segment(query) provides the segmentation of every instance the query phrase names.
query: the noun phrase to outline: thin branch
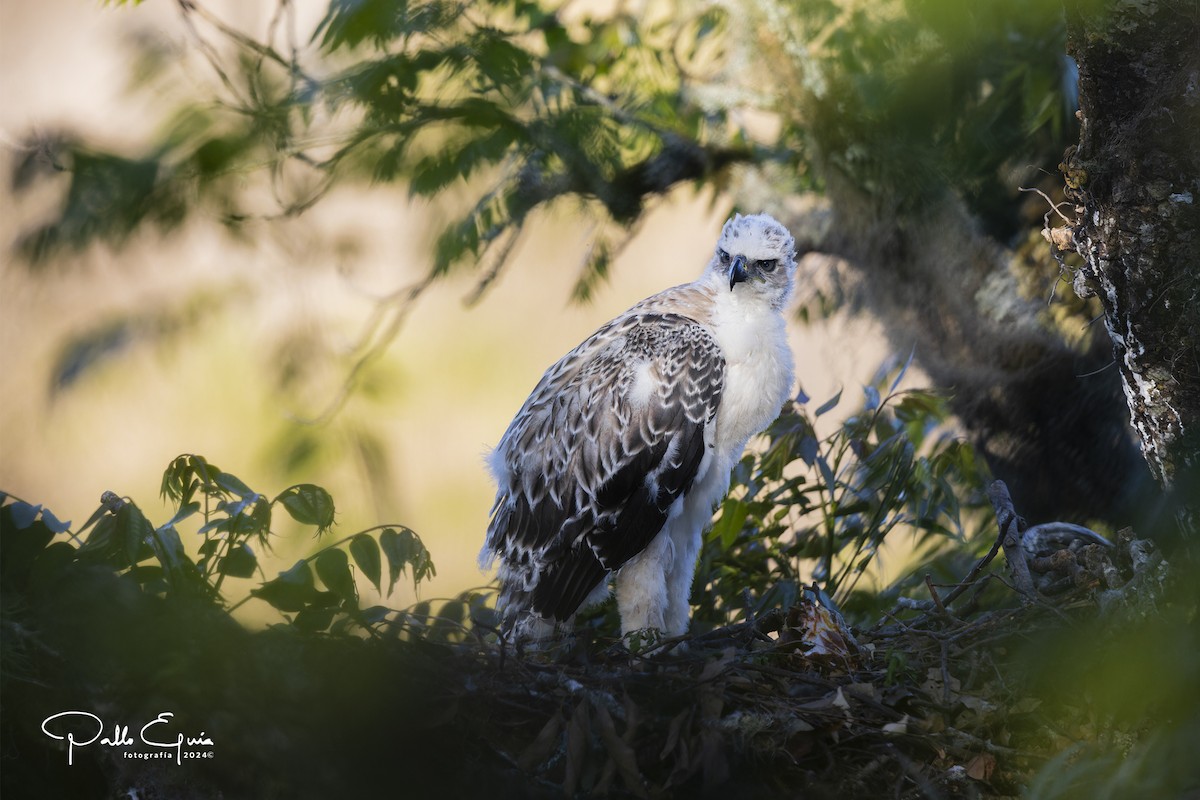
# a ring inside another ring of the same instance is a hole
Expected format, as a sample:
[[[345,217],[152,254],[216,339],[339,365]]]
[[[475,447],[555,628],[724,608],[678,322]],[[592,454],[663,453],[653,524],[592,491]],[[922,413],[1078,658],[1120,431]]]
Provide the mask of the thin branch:
[[[195,44],[216,74],[221,82],[240,104],[248,107],[249,104],[222,65],[220,57],[214,46],[203,37],[196,26],[192,14],[207,14],[192,0],[178,0],[181,16],[185,25]]]
[[[357,383],[359,376],[382,356],[398,334],[419,297],[433,284],[437,276],[431,273],[419,282],[384,299],[372,314],[358,346],[361,352],[348,371],[337,393],[318,414],[309,417],[290,415],[294,421],[308,425],[324,425],[343,408]],[[384,324],[388,310],[392,311],[390,319]]]
[[[1069,201],[1063,201],[1059,203],[1054,203],[1048,195],[1040,189],[1036,188],[1017,187],[1020,192],[1033,192],[1039,195],[1050,205],[1052,212],[1057,214],[1063,221],[1069,225],[1073,225],[1074,221],[1065,216],[1059,209],[1062,205],[1070,205]]]
[[[523,221],[519,221],[505,231],[506,239],[502,244],[493,243],[486,249],[493,262],[463,301],[465,306],[469,308],[475,306],[483,297],[491,287],[505,267],[509,264],[511,255],[520,241],[525,228]]]
[[[942,600],[939,596],[933,583],[931,575],[927,573],[924,577],[924,582],[934,604],[939,613],[945,615],[948,613]]]
[[[193,13],[233,42],[265,59],[283,67],[304,81],[309,88],[319,88],[319,81],[301,70],[295,60],[295,50],[292,59],[286,58],[278,53],[275,49],[256,40],[230,26],[194,0],[177,0],[186,22],[191,30],[196,30],[188,15]],[[289,5],[286,0],[280,5]]]

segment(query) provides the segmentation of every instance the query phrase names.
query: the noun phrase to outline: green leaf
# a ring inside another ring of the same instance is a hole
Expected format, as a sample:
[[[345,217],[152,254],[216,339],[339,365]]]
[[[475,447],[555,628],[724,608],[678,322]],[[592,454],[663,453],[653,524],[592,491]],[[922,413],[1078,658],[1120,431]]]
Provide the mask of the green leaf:
[[[128,576],[137,582],[145,593],[158,595],[167,593],[170,588],[166,581],[163,568],[158,564],[151,565],[139,565],[132,567],[129,571]]]
[[[811,466],[815,464],[819,454],[819,444],[816,438],[812,436],[805,436],[800,441],[797,450],[797,454],[807,465]]]
[[[373,585],[377,591],[381,591],[381,576],[382,564],[380,547],[374,538],[365,533],[360,533],[351,540],[349,549],[358,567]]]
[[[186,213],[186,203],[180,188],[166,179],[172,171],[156,157],[135,159],[73,145],[59,146],[56,156],[65,167],[69,182],[64,200],[50,221],[24,233],[16,243],[17,250],[32,263],[43,262],[50,256],[65,249],[78,250],[99,239],[118,246],[143,224],[153,222],[165,229],[177,225]]]
[[[171,462],[163,473],[160,489],[160,494],[162,498],[178,502],[182,496],[183,488],[187,483],[190,473],[187,462],[188,456],[181,455]]]
[[[822,456],[818,456],[816,462],[822,477],[825,483],[826,490],[831,493],[837,489],[838,485],[835,475],[827,460]]]
[[[431,613],[431,605],[429,601],[422,601],[413,605],[408,612],[408,616],[411,623],[418,626],[425,626],[429,624]]]
[[[514,44],[510,39],[491,31],[482,31],[472,37],[468,45],[468,50],[483,74],[489,78],[494,86],[503,90],[520,84],[533,70],[533,58],[530,53]]]
[[[250,489],[245,483],[235,476],[231,474],[223,472],[219,472],[213,480],[216,485],[228,492],[243,498],[255,496],[257,493]]]
[[[462,623],[466,613],[466,603],[462,600],[457,598],[448,601],[444,604],[438,615],[432,619],[427,638],[432,641],[452,641],[458,638],[462,631]]]
[[[225,556],[220,559],[218,568],[219,572],[233,577],[244,578],[252,577],[257,567],[257,558],[249,546],[244,543],[238,543]]]
[[[334,523],[335,509],[333,499],[325,489],[311,484],[299,484],[285,490],[273,500],[272,504],[280,502],[293,518],[300,523],[316,526],[319,534],[325,533]]]
[[[137,506],[131,502],[125,502],[116,513],[114,534],[116,546],[120,547],[124,555],[128,560],[128,565],[132,565],[141,560],[141,550],[149,545],[154,532],[153,528]]]
[[[824,403],[814,412],[814,416],[819,417],[836,407],[840,401],[842,396],[843,390],[839,390],[836,394]]]
[[[297,612],[305,608],[316,600],[317,592],[311,568],[307,561],[300,560],[290,569],[280,573],[277,578],[251,591],[251,595],[263,600],[280,611]]]
[[[373,626],[385,621],[392,612],[388,607],[380,605],[375,605],[363,610],[360,615],[359,619],[361,623],[367,626]]]
[[[41,511],[41,519],[53,533],[58,534],[65,532],[70,529],[70,520],[65,522],[58,520],[54,514],[48,509],[43,507]]]
[[[76,548],[69,543],[60,541],[52,543],[38,554],[34,560],[28,574],[29,587],[34,591],[41,587],[50,588],[60,579],[63,572],[75,561],[77,553]],[[0,574],[6,587],[16,588],[20,586],[20,574],[24,568],[17,556],[10,557],[5,549],[0,557]],[[15,581],[10,576],[10,572],[19,576]]]
[[[33,524],[41,510],[41,506],[18,501],[6,507],[8,511],[13,525],[19,530],[23,530],[28,528]]]
[[[843,505],[834,502],[831,507],[832,509],[831,515],[835,517],[841,517],[864,513],[870,511],[870,504],[861,500],[855,500]]]
[[[320,39],[322,50],[333,51],[343,48],[352,49],[368,41],[381,50],[394,39],[432,31],[452,23],[456,19],[457,4],[445,2],[405,2],[401,0],[331,0],[325,16],[315,29],[312,40]]]
[[[79,549],[79,555],[87,560],[94,557],[102,560],[107,559],[112,548],[115,525],[115,516],[108,513],[106,508],[102,507],[93,515],[97,521],[84,543]]]
[[[881,400],[878,389],[872,385],[867,385],[863,387],[864,397],[864,411],[874,411],[879,407]]]
[[[180,522],[196,513],[200,511],[200,503],[193,501],[181,506],[173,517],[167,522],[160,526],[159,530],[175,526]]]
[[[107,504],[102,504],[96,509],[84,524],[77,532],[77,535],[80,535],[95,524],[108,513],[109,509]]]
[[[721,515],[714,524],[710,533],[711,540],[719,541],[723,549],[728,549],[733,545],[744,526],[749,513],[749,505],[737,499],[727,499],[723,505]]]
[[[242,513],[233,519],[230,528],[231,533],[236,536],[256,535],[261,542],[265,543],[269,535],[272,515],[271,506],[263,495],[254,495],[249,513]]]
[[[168,523],[155,530],[152,540],[152,546],[159,561],[168,571],[178,568],[185,562],[189,560],[180,537],[172,523]]]
[[[293,621],[293,625],[303,631],[313,633],[321,632],[328,628],[331,623],[336,612],[335,608],[304,608],[297,615]]]
[[[511,124],[490,129],[476,138],[449,143],[440,153],[422,158],[416,165],[409,182],[409,190],[412,195],[429,196],[437,193],[456,181],[468,179],[475,172],[484,166],[495,163],[502,159],[514,140],[514,132]]]
[[[888,393],[889,395],[896,391],[907,372],[913,362],[915,355],[915,345],[910,349],[910,353],[904,364],[898,372],[890,386]]]
[[[336,609],[342,605],[342,599],[337,593],[330,591],[317,591],[310,604],[311,608],[325,608]]]
[[[316,573],[326,587],[349,605],[357,606],[357,594],[347,555],[342,549],[335,548],[324,551],[318,555],[315,561]]]
[[[437,574],[428,552],[419,538],[410,530],[404,527],[398,531],[389,527],[381,533],[379,543],[389,563],[389,585],[388,594],[390,595],[400,574],[408,567],[412,568],[414,588],[425,578]]]
[[[177,530],[169,523],[155,530],[150,542],[154,555],[162,566],[168,590],[178,593],[184,592],[194,595],[211,598],[215,596],[212,589],[196,565],[187,554]],[[216,546],[219,542],[211,540],[200,547],[202,552],[208,544]]]
[[[6,587],[12,582],[19,586],[25,582],[35,560],[47,547],[54,538],[54,532],[42,521],[31,521],[19,527],[14,520],[14,503],[0,508],[0,574]]]

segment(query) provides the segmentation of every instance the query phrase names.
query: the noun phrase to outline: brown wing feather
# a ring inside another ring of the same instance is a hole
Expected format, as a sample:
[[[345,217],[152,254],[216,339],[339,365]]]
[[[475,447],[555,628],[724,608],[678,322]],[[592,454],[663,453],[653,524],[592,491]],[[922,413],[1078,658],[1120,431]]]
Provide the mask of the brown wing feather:
[[[705,430],[715,417],[723,386],[725,363],[719,347],[705,326],[677,314],[642,313],[615,319],[549,369],[499,444],[509,479],[499,490],[486,545],[503,560],[501,603],[513,610],[529,608],[546,617],[566,620],[605,576],[643,550],[661,529],[675,500],[689,488],[705,455]]]

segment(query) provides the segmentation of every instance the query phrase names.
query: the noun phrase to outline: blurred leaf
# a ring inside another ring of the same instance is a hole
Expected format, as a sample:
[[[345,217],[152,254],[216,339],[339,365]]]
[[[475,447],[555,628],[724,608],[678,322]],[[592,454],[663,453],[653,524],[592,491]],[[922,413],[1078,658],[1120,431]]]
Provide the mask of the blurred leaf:
[[[210,465],[204,457],[185,453],[175,458],[164,472],[159,492],[163,498],[172,500],[185,506],[191,503],[195,491],[203,485],[207,486],[213,483],[220,470]]]
[[[329,627],[333,620],[336,610],[330,607],[322,608],[314,608],[308,607],[299,611],[293,621],[294,625],[302,631],[314,633],[323,631]]]
[[[29,508],[37,508],[25,503],[13,503],[0,508],[0,575],[6,588],[14,582],[19,586],[23,583],[34,562],[53,540],[55,533],[44,521],[36,521],[29,518]]]
[[[904,364],[898,371],[888,389],[888,395],[894,393],[902,381],[911,365],[915,356],[915,345],[911,350]]]
[[[873,411],[879,407],[880,401],[880,394],[878,388],[868,385],[863,387],[865,398],[864,405],[864,411]]]
[[[427,577],[437,574],[428,552],[419,538],[410,530],[406,528],[397,529],[388,528],[381,533],[379,543],[388,561],[389,569],[389,583],[388,594],[390,595],[401,573],[411,566],[414,588]]]
[[[252,498],[258,495],[246,485],[242,480],[231,474],[223,472],[218,472],[212,479],[217,486],[232,494],[242,498]]]
[[[28,503],[18,501],[6,506],[13,525],[19,530],[23,530],[28,528],[33,524],[41,510],[41,505],[32,505]]]
[[[63,522],[59,520],[48,508],[42,507],[40,516],[42,521],[53,533],[58,534],[68,531],[70,527],[70,521]]]
[[[728,548],[732,546],[737,537],[741,532],[750,510],[748,505],[739,500],[729,498],[723,503],[721,513],[711,530],[710,536],[721,542],[723,547]]]
[[[327,491],[320,487],[310,484],[300,484],[287,489],[275,498],[271,503],[282,503],[284,507],[295,520],[304,524],[316,526],[319,534],[325,533],[334,523],[335,509],[333,500]]]
[[[104,559],[111,552],[115,522],[114,516],[106,508],[102,507],[93,514],[95,522],[90,534],[79,549],[80,557]]]
[[[380,547],[373,537],[365,533],[360,533],[351,540],[349,547],[350,552],[359,568],[368,579],[377,591],[381,591],[381,581],[382,561]]]
[[[116,513],[113,534],[116,546],[120,548],[129,565],[135,564],[142,559],[141,551],[147,548],[154,532],[153,527],[134,503],[126,502]]]
[[[463,621],[466,615],[466,603],[459,597],[446,602],[442,607],[437,616],[433,618],[427,636],[431,641],[453,641],[459,639],[462,633]]]
[[[367,626],[373,626],[385,621],[392,612],[388,607],[380,605],[375,605],[362,610],[360,616],[360,621]]]
[[[54,157],[69,177],[69,183],[61,205],[53,220],[21,236],[16,247],[27,260],[38,263],[65,249],[80,249],[97,238],[120,246],[142,223],[153,222],[164,228],[176,227],[186,214],[186,202],[176,186],[165,180],[161,163],[155,158],[128,158],[115,154],[66,145]]]
[[[458,142],[435,155],[427,156],[417,162],[409,182],[409,191],[415,195],[429,196],[437,193],[456,181],[469,179],[477,170],[501,160],[515,140],[515,126],[502,114],[495,113],[487,115],[496,119],[487,120],[488,128],[478,136]]]
[[[839,403],[842,396],[843,390],[839,390],[836,394],[815,410],[814,415],[815,417],[819,417],[836,407]]]
[[[426,32],[449,24],[458,12],[458,4],[436,0],[429,2],[414,2],[410,0],[332,0],[325,16],[314,31],[313,40],[320,38],[322,47],[331,51],[343,48],[355,48],[369,41],[381,50],[394,39]]]
[[[156,555],[163,566],[169,570],[177,569],[189,560],[178,532],[173,526],[172,521],[156,529],[152,538],[152,542]]]
[[[77,549],[69,543],[60,541],[52,543],[38,554],[33,561],[28,573],[28,586],[31,591],[45,590],[52,587],[60,578],[64,570],[76,561]],[[0,554],[0,577],[7,588],[21,588],[23,580],[18,573],[22,566],[23,560],[21,555],[8,556]],[[0,512],[0,530],[4,527],[2,512]]]
[[[257,558],[249,546],[244,543],[238,543],[225,556],[220,559],[218,569],[221,573],[235,577],[242,578],[252,577],[257,567]]]
[[[307,561],[300,560],[290,569],[280,573],[278,577],[251,591],[251,595],[265,601],[280,611],[298,612],[310,605],[318,596],[311,568]]]
[[[315,561],[316,573],[326,587],[340,598],[348,605],[357,606],[357,593],[346,553],[337,547],[320,552]]]
[[[820,409],[810,414],[803,405],[793,405],[777,418],[732,472],[730,492],[710,533],[705,537],[692,598],[695,625],[724,625],[742,618],[748,597],[753,616],[773,608],[787,608],[815,578],[834,599],[864,616],[880,613],[881,601],[864,602],[855,588],[857,578],[871,569],[883,543],[897,531],[904,531],[920,543],[931,542],[923,558],[948,550],[962,531],[961,515],[980,499],[980,474],[973,468],[971,446],[948,438],[934,440],[926,437],[945,409],[938,397],[917,390],[883,396],[892,370],[881,370],[863,396],[863,404],[832,433],[819,440],[813,433],[813,420]],[[827,411],[840,400],[841,392],[822,406]]]

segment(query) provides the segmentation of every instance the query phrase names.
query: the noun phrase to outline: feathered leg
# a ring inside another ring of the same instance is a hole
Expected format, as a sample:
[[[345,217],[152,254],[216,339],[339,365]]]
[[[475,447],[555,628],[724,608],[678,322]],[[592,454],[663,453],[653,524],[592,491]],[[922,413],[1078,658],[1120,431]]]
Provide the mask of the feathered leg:
[[[616,595],[621,622],[622,634],[652,628],[666,633],[665,613],[668,605],[667,574],[674,560],[674,544],[665,531],[655,538],[649,546],[620,569],[616,578]]]

